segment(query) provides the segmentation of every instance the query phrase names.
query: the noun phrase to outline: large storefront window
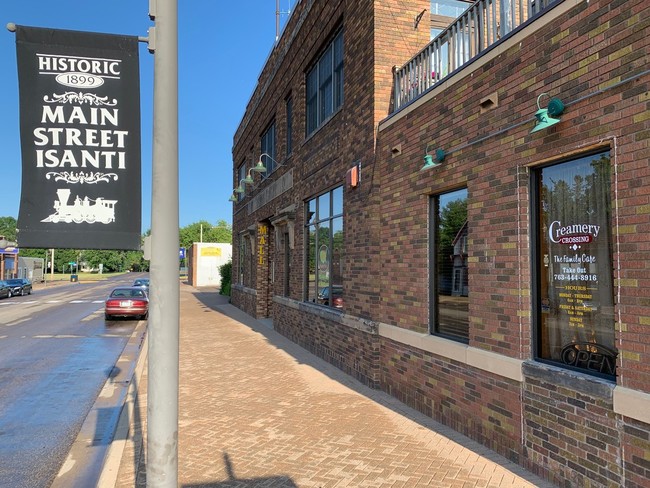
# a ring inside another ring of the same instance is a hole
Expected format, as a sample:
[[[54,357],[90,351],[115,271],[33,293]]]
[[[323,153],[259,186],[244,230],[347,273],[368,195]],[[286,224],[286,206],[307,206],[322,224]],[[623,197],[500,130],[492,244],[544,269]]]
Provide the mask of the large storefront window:
[[[430,240],[430,261],[432,269],[430,286],[431,294],[430,302],[431,332],[466,343],[469,336],[469,312],[468,259],[467,239],[468,235],[467,216],[467,189],[461,189],[456,191],[431,197],[430,208],[431,235]]]
[[[306,248],[306,288],[307,300],[324,305],[337,308],[344,308],[342,274],[343,242],[343,188],[339,187],[306,203],[305,234],[308,238],[308,244]]]
[[[610,161],[608,153],[601,153],[542,168],[534,173],[536,207],[535,212],[536,246],[536,317],[538,336],[536,351],[538,358],[607,377],[614,377],[616,364],[612,264]]]

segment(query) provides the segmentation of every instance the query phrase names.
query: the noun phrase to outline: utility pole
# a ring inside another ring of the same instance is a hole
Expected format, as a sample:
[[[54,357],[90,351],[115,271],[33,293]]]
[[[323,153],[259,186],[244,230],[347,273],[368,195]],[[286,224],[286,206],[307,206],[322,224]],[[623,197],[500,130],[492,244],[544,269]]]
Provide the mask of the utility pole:
[[[275,42],[277,43],[279,41],[280,35],[280,16],[284,14],[288,15],[291,11],[290,10],[284,11],[280,10],[280,0],[276,0],[276,37]]]
[[[148,347],[147,455],[146,472],[147,486],[176,488],[178,484],[178,402],[179,380],[179,286],[178,264],[179,242],[178,113],[178,0],[149,0],[149,14],[155,26],[149,30],[149,50],[154,52],[153,139],[151,261],[151,294]]]

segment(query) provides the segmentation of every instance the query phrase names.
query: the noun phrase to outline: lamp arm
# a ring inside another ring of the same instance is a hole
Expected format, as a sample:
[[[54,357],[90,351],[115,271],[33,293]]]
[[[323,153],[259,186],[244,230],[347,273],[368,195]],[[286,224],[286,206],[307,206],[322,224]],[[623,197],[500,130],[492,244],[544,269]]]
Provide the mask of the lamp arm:
[[[261,153],[260,156],[259,160],[261,161],[262,156],[266,156],[279,166],[282,166],[282,164],[280,163],[272,157],[267,153]]]
[[[538,110],[541,109],[540,104],[540,99],[544,96],[546,96],[550,98],[550,96],[549,94],[544,92],[539,95],[537,99],[537,104]]]

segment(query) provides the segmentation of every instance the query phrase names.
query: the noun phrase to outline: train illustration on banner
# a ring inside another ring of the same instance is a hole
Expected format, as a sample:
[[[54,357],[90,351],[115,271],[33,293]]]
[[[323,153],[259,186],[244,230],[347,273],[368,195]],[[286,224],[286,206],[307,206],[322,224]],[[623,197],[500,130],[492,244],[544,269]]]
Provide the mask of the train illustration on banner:
[[[115,221],[115,206],[118,200],[109,200],[99,197],[93,200],[87,197],[81,198],[77,195],[73,203],[69,205],[71,190],[67,189],[57,189],[57,198],[53,205],[55,212],[41,221],[56,223],[62,222],[69,223],[88,223],[92,224],[97,222],[107,224]]]

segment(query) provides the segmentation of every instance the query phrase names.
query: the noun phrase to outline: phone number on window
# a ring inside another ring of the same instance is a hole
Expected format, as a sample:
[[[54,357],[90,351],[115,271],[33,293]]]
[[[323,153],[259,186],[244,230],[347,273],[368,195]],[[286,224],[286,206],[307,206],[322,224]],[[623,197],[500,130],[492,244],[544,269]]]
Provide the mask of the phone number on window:
[[[598,281],[598,275],[594,274],[554,274],[554,280],[561,281],[577,281],[590,282],[594,282]]]

